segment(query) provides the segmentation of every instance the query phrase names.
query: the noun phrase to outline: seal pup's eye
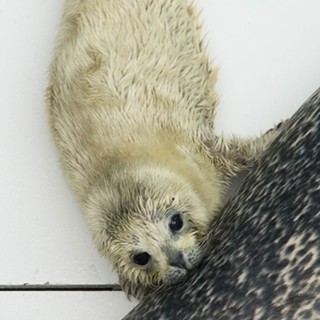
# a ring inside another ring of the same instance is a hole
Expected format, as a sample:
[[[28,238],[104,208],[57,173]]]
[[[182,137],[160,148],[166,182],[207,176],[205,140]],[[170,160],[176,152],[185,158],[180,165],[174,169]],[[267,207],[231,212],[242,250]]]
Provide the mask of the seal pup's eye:
[[[180,214],[176,214],[172,216],[169,226],[172,231],[177,231],[181,229],[183,225],[183,221]]]
[[[149,262],[150,258],[150,256],[147,252],[143,252],[143,253],[136,254],[133,258],[134,263],[138,265],[145,265]]]

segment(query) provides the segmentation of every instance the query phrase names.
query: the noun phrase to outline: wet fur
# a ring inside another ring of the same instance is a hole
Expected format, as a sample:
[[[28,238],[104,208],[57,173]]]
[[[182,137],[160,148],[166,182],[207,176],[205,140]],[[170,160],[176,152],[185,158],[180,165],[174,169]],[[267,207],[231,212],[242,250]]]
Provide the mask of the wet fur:
[[[152,287],[181,281],[188,271],[168,265],[170,258],[182,252],[188,270],[197,265],[201,259],[203,251],[201,244],[213,219],[221,206],[224,187],[233,173],[250,166],[277,132],[272,131],[256,139],[228,138],[214,135],[214,119],[217,97],[214,88],[216,72],[209,62],[200,37],[200,27],[194,8],[185,0],[68,0],[66,6],[50,69],[47,96],[50,128],[56,145],[59,151],[64,172],[79,200],[96,244],[101,254],[110,258],[120,277],[120,282],[126,293],[141,297]],[[178,212],[183,215],[184,229],[177,235],[172,235],[168,227],[172,215]],[[139,251],[149,251],[154,258],[148,266],[137,266],[132,261],[132,254]]]

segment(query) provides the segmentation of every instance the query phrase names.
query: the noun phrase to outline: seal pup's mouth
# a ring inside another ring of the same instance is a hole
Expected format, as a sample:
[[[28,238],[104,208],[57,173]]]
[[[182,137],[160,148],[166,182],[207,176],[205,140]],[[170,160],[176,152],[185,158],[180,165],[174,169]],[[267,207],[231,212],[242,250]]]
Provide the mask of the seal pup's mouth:
[[[172,267],[168,273],[167,278],[166,276],[163,280],[163,283],[167,285],[172,285],[177,284],[183,282],[186,278],[187,280],[189,272],[187,269],[178,267]]]
[[[167,248],[168,263],[169,269],[167,275],[164,280],[164,283],[168,285],[176,284],[181,282],[188,278],[189,273],[192,268],[191,267],[186,261],[182,253],[176,251],[172,251]]]

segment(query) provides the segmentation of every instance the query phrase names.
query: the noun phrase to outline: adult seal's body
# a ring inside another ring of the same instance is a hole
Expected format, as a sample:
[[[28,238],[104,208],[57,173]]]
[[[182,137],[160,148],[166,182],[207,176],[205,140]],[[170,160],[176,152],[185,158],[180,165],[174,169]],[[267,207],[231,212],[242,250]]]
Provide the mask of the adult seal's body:
[[[119,275],[121,285],[127,293],[140,297],[154,286],[179,282],[184,278],[188,271],[198,264],[203,254],[202,244],[208,228],[221,205],[223,188],[230,177],[238,170],[251,165],[277,131],[272,131],[259,138],[243,140],[236,137],[229,139],[215,135],[213,126],[216,98],[214,90],[215,72],[211,67],[199,36],[199,24],[193,8],[186,0],[68,0],[66,5],[52,63],[50,67],[47,95],[50,127],[61,158],[63,169],[80,202],[97,247],[102,255],[110,258]]]

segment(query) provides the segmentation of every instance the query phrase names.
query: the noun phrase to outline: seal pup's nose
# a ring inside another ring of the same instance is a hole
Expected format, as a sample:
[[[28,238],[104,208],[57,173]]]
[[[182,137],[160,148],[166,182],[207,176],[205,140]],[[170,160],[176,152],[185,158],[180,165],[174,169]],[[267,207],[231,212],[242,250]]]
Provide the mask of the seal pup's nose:
[[[187,269],[183,256],[181,252],[178,253],[173,255],[169,257],[169,265],[175,267],[181,268],[183,269]]]

